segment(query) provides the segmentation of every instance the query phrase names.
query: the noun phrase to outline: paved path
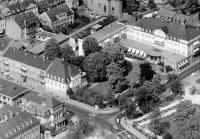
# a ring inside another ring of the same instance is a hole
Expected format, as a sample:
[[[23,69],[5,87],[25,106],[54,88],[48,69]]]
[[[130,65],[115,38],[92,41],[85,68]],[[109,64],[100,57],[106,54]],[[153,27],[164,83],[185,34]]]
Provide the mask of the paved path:
[[[127,125],[124,117],[122,117],[120,121],[120,123],[122,126],[124,128],[129,131],[137,137],[137,138],[142,139],[148,139],[148,137],[147,137],[141,133],[133,127],[132,126],[131,121],[129,125],[129,122],[127,122]]]

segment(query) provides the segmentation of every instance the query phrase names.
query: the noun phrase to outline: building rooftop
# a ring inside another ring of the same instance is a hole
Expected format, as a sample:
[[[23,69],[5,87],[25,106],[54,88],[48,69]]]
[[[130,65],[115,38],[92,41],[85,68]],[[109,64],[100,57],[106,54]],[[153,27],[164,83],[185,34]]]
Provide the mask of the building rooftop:
[[[40,105],[41,108],[43,103],[43,107],[54,108],[58,107],[58,106],[62,105],[62,103],[56,99],[52,97],[45,95],[42,96],[35,92],[31,91],[23,97],[25,98],[23,99],[27,99],[27,100],[35,103],[41,105],[41,107]]]
[[[8,139],[13,138],[17,135],[22,133],[25,130],[36,125],[39,125],[39,120],[38,120],[30,114],[26,112],[22,112],[19,108],[13,106],[7,105],[6,105],[1,108],[0,109],[0,122],[1,120],[0,129],[0,138],[3,139]]]
[[[38,23],[39,21],[39,20],[33,12],[29,12],[27,13],[19,14],[15,16],[15,20],[18,25],[22,28],[24,28],[28,26],[33,23]]]
[[[111,35],[117,32],[122,29],[126,28],[126,24],[121,23],[117,21],[113,23],[94,33],[88,36],[94,38],[99,42],[105,39]]]
[[[69,7],[65,4],[59,7],[54,8],[46,12],[50,19],[56,21],[54,20],[58,20],[62,15],[63,17],[63,14],[66,14],[68,16],[73,15],[73,13]]]
[[[5,52],[4,57],[20,62],[30,66],[44,70],[46,70],[50,65],[52,61],[45,59],[44,58],[44,57],[39,56],[31,54],[27,52],[20,50],[19,50],[15,48],[10,48]]]
[[[26,1],[22,1],[21,3],[25,8],[29,8],[29,6],[32,7],[30,6],[36,5],[36,1],[32,0],[24,0]]]
[[[91,34],[90,28],[88,28],[72,36],[72,38],[78,39],[82,39],[86,37]]]
[[[11,98],[15,98],[21,94],[29,90],[26,88],[13,83],[0,79],[0,94],[4,95]]]
[[[13,14],[17,14],[21,12],[24,12],[25,10],[25,8],[21,3],[18,2],[14,3],[10,5],[7,6],[7,9],[8,7],[12,15]]]
[[[157,29],[159,29],[163,30],[166,34],[166,35],[178,38],[184,40],[188,41],[198,36],[199,36],[200,32],[200,30],[199,30],[185,26],[186,25],[178,24],[179,23],[165,21],[157,18],[146,18],[148,19],[143,19],[138,22],[135,26],[142,27],[140,28],[151,30],[151,32],[152,32]]]
[[[78,67],[69,63],[66,63],[62,60],[58,58],[55,58],[50,68],[48,69],[47,73],[51,75],[58,76],[56,77],[64,78],[64,82],[68,82],[67,80],[69,79],[70,81],[70,77],[74,77],[78,75],[78,73],[79,75],[81,71],[80,70]]]

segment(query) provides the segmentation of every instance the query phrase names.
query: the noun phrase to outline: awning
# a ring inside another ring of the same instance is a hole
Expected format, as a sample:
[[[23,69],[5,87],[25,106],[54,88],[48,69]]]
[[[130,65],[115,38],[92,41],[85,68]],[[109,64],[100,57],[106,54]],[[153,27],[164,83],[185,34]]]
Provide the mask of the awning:
[[[132,49],[130,48],[128,48],[128,52],[131,53]]]
[[[140,51],[138,50],[136,50],[136,55],[139,55]]]
[[[118,35],[120,34],[115,34],[113,37],[114,39],[120,36]]]
[[[200,48],[198,47],[194,49],[193,52],[194,53],[200,50]]]
[[[143,56],[145,59],[147,56],[145,52]]]
[[[136,51],[133,47],[132,52],[134,55]]]
[[[110,42],[110,39],[107,39],[103,42],[108,43]]]
[[[143,57],[144,53],[145,52],[141,51],[140,52],[139,56],[142,57]]]

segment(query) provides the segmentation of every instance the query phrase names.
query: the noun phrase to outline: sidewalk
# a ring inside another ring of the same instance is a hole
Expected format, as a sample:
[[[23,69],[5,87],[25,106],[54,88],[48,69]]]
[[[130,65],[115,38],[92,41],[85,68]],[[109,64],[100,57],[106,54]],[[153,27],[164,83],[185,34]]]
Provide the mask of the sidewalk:
[[[58,99],[63,102],[63,101],[68,104],[71,105],[75,106],[90,112],[96,114],[110,114],[118,111],[118,109],[116,108],[109,109],[105,110],[107,109],[101,110],[97,109],[94,107],[80,102],[70,99],[66,96],[67,97],[63,98],[63,95],[60,99],[59,96],[56,96],[57,100]],[[46,93],[47,95],[49,95],[51,94],[47,94],[48,93],[46,91],[38,89],[34,88],[36,89],[30,88],[30,87],[15,81],[16,80],[11,80],[4,78],[1,76],[0,77],[1,79],[14,83],[27,88],[34,91],[38,93]],[[54,97],[55,97],[55,96],[51,96]]]
[[[148,137],[147,137],[141,133],[133,127],[132,128],[132,124],[129,124],[129,121],[127,124],[124,117],[122,117],[120,121],[120,123],[122,126],[124,128],[136,136],[137,138],[142,139],[148,139]]]

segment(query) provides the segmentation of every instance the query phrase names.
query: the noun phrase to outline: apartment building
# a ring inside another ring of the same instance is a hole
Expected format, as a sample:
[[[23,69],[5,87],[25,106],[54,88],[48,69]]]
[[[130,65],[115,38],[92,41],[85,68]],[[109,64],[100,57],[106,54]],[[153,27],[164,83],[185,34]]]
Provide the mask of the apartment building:
[[[74,14],[72,10],[65,4],[66,5],[63,5],[59,7],[54,8],[40,15],[39,18],[42,24],[48,26],[52,29],[54,29],[59,26],[61,26],[65,27],[74,22]]]
[[[79,0],[65,0],[65,3],[71,8],[77,8],[79,5]]]
[[[53,62],[45,59],[44,58],[44,57],[33,55],[22,50],[18,50],[17,48],[9,48],[5,53],[3,57],[3,69],[4,71],[3,76],[5,76],[7,78],[12,78],[23,84],[28,86],[29,87],[40,89],[45,89],[45,78],[47,69],[50,65]]]
[[[67,63],[66,64],[63,60],[56,58],[55,59],[51,65],[47,72],[46,83],[46,90],[51,94],[57,95],[60,96],[66,96],[66,92],[69,88],[74,89],[75,89],[78,87],[82,87],[86,85],[87,83],[84,76],[85,76],[85,73],[80,70],[79,68],[74,65]]]
[[[40,125],[39,121],[30,114],[26,112],[22,111],[18,108],[13,106],[7,105],[6,105],[1,108],[0,109],[0,138],[3,139],[40,139]]]
[[[28,89],[24,87],[12,83],[1,79],[0,82],[0,107],[1,107],[8,104],[8,105],[12,105],[16,106],[19,105],[22,101],[23,96],[28,93]]]
[[[35,37],[37,30],[39,27],[39,19],[35,16],[33,12],[30,12],[26,13],[15,15],[15,18],[6,21],[6,35],[11,38],[15,40],[21,40],[23,39]]]
[[[20,106],[21,108],[31,114],[39,120],[42,127],[47,130],[50,130],[52,135],[54,135],[60,132],[65,129],[68,121],[67,120],[65,117],[65,112],[64,104],[54,98],[47,96],[41,96],[35,92],[32,92],[24,96],[22,104]]]

